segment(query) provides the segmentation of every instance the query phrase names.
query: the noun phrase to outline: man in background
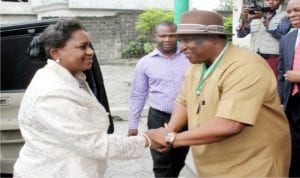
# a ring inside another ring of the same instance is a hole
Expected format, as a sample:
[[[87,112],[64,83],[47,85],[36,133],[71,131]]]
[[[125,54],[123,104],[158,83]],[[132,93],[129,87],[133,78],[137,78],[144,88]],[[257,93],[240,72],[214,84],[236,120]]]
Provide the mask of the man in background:
[[[237,37],[242,38],[250,34],[251,34],[250,50],[259,54],[266,60],[273,70],[276,78],[278,74],[278,68],[279,46],[279,39],[289,31],[291,27],[291,25],[286,16],[286,12],[281,11],[280,4],[284,2],[284,0],[264,0],[266,7],[264,10],[256,7],[246,6],[243,9],[241,15],[241,21],[237,29]]]
[[[131,95],[130,100],[129,127],[128,135],[133,136],[138,134],[138,123],[147,98],[149,98],[149,103],[150,107],[148,115],[148,128],[150,129],[163,127],[165,123],[169,123],[170,117],[175,105],[175,100],[178,94],[182,84],[185,72],[190,64],[188,60],[182,52],[177,47],[177,39],[175,35],[169,35],[169,33],[174,33],[176,30],[176,25],[171,22],[161,22],[154,28],[154,39],[156,43],[156,49],[152,52],[141,59],[136,66]],[[185,160],[189,147],[183,147],[176,149],[172,149],[165,153],[162,153],[151,149],[151,153],[153,161],[153,170],[156,177],[177,177],[185,164]],[[185,126],[182,130],[186,130]]]
[[[300,177],[300,171],[299,167],[300,163],[300,91],[299,93],[300,85],[300,26],[300,0],[289,0],[287,9],[288,17],[291,22],[296,29],[283,37],[280,42],[279,74],[278,81],[279,94],[283,108],[286,114],[289,121],[291,134],[292,138],[292,156],[289,177]]]

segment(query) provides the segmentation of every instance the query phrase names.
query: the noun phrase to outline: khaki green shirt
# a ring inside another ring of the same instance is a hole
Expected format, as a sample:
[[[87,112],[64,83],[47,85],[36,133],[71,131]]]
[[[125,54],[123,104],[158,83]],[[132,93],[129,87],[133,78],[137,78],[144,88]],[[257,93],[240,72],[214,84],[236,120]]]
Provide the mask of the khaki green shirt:
[[[241,133],[221,141],[212,144],[192,146],[192,151],[195,165],[197,169],[199,176],[221,176],[240,177],[247,176],[258,177],[271,176],[275,177],[284,176],[288,176],[288,172],[290,160],[290,134],[287,120],[281,108],[277,91],[277,82],[273,72],[265,61],[256,54],[240,48],[230,45],[224,55],[216,69],[206,80],[203,86],[200,96],[196,96],[196,90],[200,77],[201,64],[192,65],[188,70],[186,74],[184,83],[176,102],[186,105],[188,114],[188,124],[189,130],[202,126],[208,121],[217,117],[231,120],[243,123],[247,126]]]

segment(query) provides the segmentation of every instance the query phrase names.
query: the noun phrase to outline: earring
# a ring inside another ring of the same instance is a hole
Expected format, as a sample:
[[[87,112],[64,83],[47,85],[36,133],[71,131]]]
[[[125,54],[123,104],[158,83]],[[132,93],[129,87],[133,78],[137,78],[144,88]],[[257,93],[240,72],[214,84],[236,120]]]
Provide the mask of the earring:
[[[59,63],[62,61],[60,59],[56,59],[56,62]]]

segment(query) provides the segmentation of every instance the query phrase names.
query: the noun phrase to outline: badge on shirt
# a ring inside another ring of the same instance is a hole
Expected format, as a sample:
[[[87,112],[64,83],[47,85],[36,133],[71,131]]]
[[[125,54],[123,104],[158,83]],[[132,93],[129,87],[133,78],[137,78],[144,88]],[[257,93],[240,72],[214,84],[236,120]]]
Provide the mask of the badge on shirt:
[[[202,100],[202,101],[198,103],[196,110],[196,114],[200,114],[199,113],[201,109],[201,106],[204,105],[205,105],[205,100]]]

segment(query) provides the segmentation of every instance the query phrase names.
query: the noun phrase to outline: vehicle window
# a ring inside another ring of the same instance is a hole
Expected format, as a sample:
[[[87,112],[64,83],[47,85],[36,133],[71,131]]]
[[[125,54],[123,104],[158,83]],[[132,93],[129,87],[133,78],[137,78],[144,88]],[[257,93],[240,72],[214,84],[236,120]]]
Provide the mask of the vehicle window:
[[[1,92],[5,91],[14,90],[25,90],[27,87],[33,76],[38,69],[42,67],[46,63],[39,63],[31,60],[27,54],[27,49],[33,37],[31,34],[27,34],[25,35],[12,36],[2,37],[1,40]]]

